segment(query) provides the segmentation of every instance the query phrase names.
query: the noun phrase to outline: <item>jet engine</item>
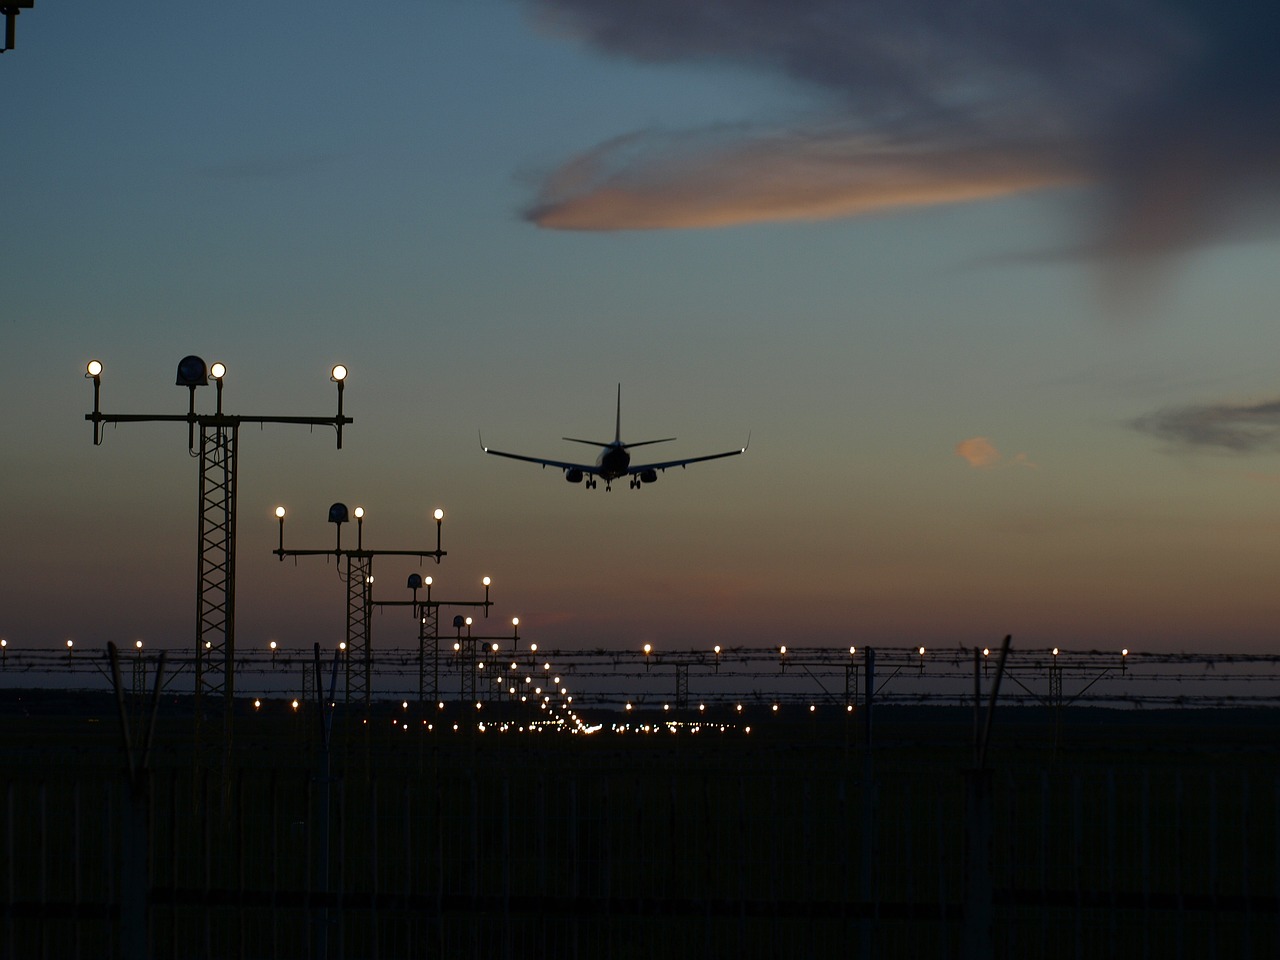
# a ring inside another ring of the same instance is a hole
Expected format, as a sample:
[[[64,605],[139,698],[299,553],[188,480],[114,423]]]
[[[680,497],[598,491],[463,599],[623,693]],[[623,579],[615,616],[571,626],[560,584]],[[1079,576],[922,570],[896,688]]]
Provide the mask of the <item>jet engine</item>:
[[[565,472],[565,478],[567,482],[574,484],[580,483],[583,479],[583,471],[579,469],[570,469]]]
[[[640,473],[640,479],[642,483],[649,484],[655,483],[657,480],[657,470],[645,470]]]

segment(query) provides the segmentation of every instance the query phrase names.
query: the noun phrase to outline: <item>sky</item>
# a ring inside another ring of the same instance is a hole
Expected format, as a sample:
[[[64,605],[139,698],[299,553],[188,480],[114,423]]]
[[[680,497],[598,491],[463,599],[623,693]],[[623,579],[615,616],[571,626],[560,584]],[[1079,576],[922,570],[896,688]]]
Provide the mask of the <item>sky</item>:
[[[239,448],[237,645],[334,643],[343,636],[345,589],[331,561],[277,562],[275,506],[287,506],[286,547],[328,547],[330,502],[366,508],[365,545],[375,549],[434,549],[434,508],[446,510],[436,596],[473,600],[492,576],[494,634],[519,615],[522,635],[548,648],[988,644],[1011,632],[1016,646],[1207,651],[1268,651],[1280,609],[1274,574],[1280,530],[1280,404],[1277,246],[1280,65],[1269,50],[1271,12],[1198,2],[858,0],[429,0],[88,4],[43,0],[18,18],[16,48],[0,56],[0,292],[0,493],[6,506],[0,574],[0,633],[14,649],[144,642],[180,650],[194,646],[197,474],[181,424],[122,424],[93,446],[86,361],[101,360],[105,413],[183,413],[173,371],[187,353],[226,363],[225,410],[247,416],[332,414],[331,364],[349,366],[343,450],[328,429],[242,427]],[[679,438],[654,450],[674,459],[750,445],[746,455],[668,472],[642,490],[571,487],[557,470],[483,455],[480,444],[562,460],[587,451],[561,437],[611,438],[620,383],[623,439]],[[412,620],[393,608],[375,616],[374,647],[413,644]],[[410,562],[375,560],[377,599],[405,599]]]

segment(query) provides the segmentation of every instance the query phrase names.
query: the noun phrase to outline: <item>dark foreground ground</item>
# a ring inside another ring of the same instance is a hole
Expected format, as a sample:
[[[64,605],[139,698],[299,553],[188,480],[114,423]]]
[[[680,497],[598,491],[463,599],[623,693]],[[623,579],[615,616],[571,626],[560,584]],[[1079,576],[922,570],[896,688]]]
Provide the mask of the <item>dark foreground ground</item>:
[[[117,706],[110,696],[1,692],[0,956],[299,957],[962,957],[1271,957],[1280,955],[1280,771],[1275,713],[1231,710],[1129,711],[1009,708],[996,711],[986,774],[974,774],[974,714],[958,708],[877,707],[869,750],[863,713],[818,715],[761,708],[686,716],[677,732],[635,733],[672,715],[586,717],[605,728],[596,736],[519,732],[529,719],[486,704],[484,734],[461,705],[431,710],[387,704],[367,717],[339,709],[326,770],[318,717],[284,702],[239,705],[228,752],[213,722],[198,740],[190,701],[163,699],[147,779],[130,795]],[[142,703],[129,703],[134,742],[141,741]]]

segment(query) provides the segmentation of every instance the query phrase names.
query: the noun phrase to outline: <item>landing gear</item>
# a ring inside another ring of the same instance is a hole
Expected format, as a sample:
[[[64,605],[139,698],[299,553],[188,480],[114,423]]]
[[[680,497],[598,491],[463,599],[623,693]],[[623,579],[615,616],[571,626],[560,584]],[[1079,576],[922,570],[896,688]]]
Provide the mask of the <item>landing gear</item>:
[[[640,481],[636,478],[633,477],[629,482],[630,489],[638,489],[640,486]]]

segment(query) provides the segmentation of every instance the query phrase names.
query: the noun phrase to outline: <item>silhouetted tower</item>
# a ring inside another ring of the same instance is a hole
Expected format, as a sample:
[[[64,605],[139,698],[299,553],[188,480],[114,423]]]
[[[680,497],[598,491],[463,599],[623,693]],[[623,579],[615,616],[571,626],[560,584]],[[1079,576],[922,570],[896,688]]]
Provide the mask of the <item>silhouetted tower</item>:
[[[336,526],[335,546],[332,550],[316,549],[286,550],[284,546],[284,506],[275,510],[279,523],[279,547],[273,552],[283,561],[286,556],[333,556],[346,567],[343,574],[347,589],[346,624],[346,699],[348,703],[362,703],[366,718],[371,705],[373,662],[371,638],[374,575],[373,560],[378,555],[413,556],[420,560],[430,557],[438,564],[446,552],[441,549],[441,528],[444,512],[438,508],[434,513],[437,530],[436,550],[368,550],[363,548],[362,530],[365,511],[361,506],[350,512],[344,503],[338,502],[330,506],[328,520]],[[353,549],[344,549],[341,544],[341,525],[349,521],[353,513],[357,524],[357,546]]]
[[[175,384],[188,389],[189,403],[186,414],[104,414],[100,408],[102,363],[94,359],[87,364],[86,375],[94,383],[94,410],[84,418],[92,422],[94,445],[102,444],[104,425],[131,422],[185,422],[188,426],[188,448],[199,457],[198,558],[196,597],[196,732],[198,759],[208,765],[220,751],[223,762],[229,757],[234,693],[235,631],[235,561],[238,427],[243,423],[282,423],[335,427],[337,448],[342,449],[342,426],[354,422],[343,414],[343,389],[348,370],[341,363],[332,367],[330,378],[337,386],[337,413],[330,417],[248,416],[224,414],[222,393],[227,370],[221,361],[208,365],[201,357],[190,355],[179,361]],[[216,412],[196,412],[196,390],[213,379],[216,389]],[[221,703],[223,722],[216,736],[204,713],[214,703]]]

